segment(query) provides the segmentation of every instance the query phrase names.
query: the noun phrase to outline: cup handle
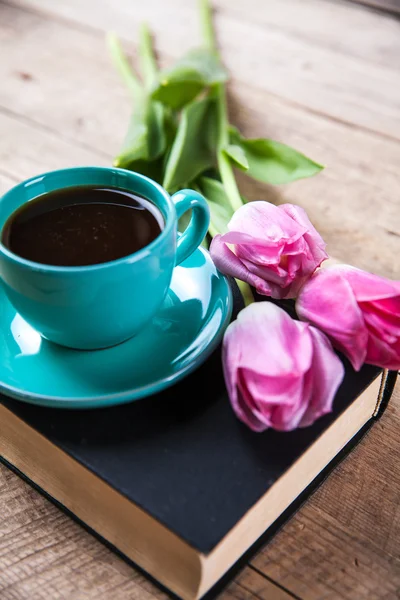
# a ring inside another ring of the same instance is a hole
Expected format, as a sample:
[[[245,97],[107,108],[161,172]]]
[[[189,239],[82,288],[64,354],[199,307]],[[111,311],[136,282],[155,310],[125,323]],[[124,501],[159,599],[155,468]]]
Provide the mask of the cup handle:
[[[207,202],[203,196],[193,190],[185,189],[175,193],[171,198],[175,206],[178,220],[188,210],[192,209],[192,216],[189,224],[177,241],[176,265],[178,265],[191,255],[199,246],[203,240],[208,230],[210,218],[210,212]]]

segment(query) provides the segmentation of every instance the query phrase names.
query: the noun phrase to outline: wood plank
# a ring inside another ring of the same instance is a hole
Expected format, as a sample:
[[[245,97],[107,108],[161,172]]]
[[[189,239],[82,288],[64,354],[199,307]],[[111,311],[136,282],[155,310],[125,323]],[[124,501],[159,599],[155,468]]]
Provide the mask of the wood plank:
[[[400,383],[398,383],[387,412],[367,436],[354,455],[354,464],[350,459],[332,476],[331,489],[321,488],[315,498],[315,505],[318,511],[324,511],[326,519],[338,526],[355,539],[359,540],[365,549],[370,549],[389,562],[394,562],[400,568],[400,444],[399,440],[400,420]],[[333,493],[338,501],[333,504],[330,500]]]
[[[123,136],[130,108],[126,95],[111,68],[98,33],[60,23],[43,25],[35,14],[22,17],[0,3],[0,42],[2,49],[0,68],[4,83],[0,91],[0,186],[10,187],[12,182],[48,169],[78,164],[107,164]],[[364,598],[395,599],[398,584],[400,510],[398,465],[399,391],[393,405],[366,440],[253,564],[260,571],[290,591],[275,587],[252,569],[244,572],[220,597],[254,600],[282,593],[307,600],[350,598]],[[270,94],[244,85],[238,80],[233,87],[232,113],[247,134],[268,134],[300,148],[330,165],[324,175],[277,190],[244,182],[244,191],[251,197],[268,197],[276,202],[291,201],[304,205],[329,243],[330,252],[358,265],[398,278],[399,225],[397,169],[399,145],[320,116]],[[4,480],[0,468],[0,596],[6,600],[106,598],[142,599],[166,597],[156,587],[131,569],[14,476],[9,475],[20,487],[17,500],[4,492],[10,489],[9,479]],[[372,37],[372,48],[366,48],[367,32],[357,51],[377,65],[387,57],[392,67],[396,60],[382,40],[382,55],[378,55],[379,39],[390,41],[389,28],[387,38]],[[124,14],[113,21],[110,7],[110,23],[119,22],[118,28],[131,37],[132,21]],[[176,38],[176,54],[180,54],[179,21],[168,29]],[[333,28],[328,31],[326,46],[336,53]],[[32,494],[42,502],[31,525],[29,517],[35,503]],[[289,33],[303,36],[301,26],[297,26],[299,10]],[[226,21],[227,6],[222,2],[218,25]],[[161,2],[148,4],[163,15]],[[171,37],[164,37],[165,50],[170,52]],[[351,53],[346,39],[339,51]],[[1,560],[12,560],[12,567],[2,568]],[[241,9],[238,2],[233,2],[237,20]],[[256,15],[267,28],[265,12]],[[58,10],[64,3],[52,3]],[[373,15],[356,7],[357,12]]]
[[[396,14],[400,13],[400,4],[399,0],[350,0],[357,3],[374,8]]]
[[[93,537],[86,533],[75,523],[29,486],[1,465],[0,470],[0,593],[2,600],[59,600],[67,598],[71,600],[97,600],[109,598],[111,593],[114,600],[121,600],[129,597],[133,600],[150,600],[156,598],[167,598],[166,594],[161,592],[143,576],[133,569]]]
[[[16,178],[13,178],[8,175],[4,174],[0,171],[0,197],[15,185],[18,181]]]
[[[126,563],[68,517],[37,492],[0,464],[0,596],[2,600],[108,600],[111,596],[115,600],[166,600],[170,597],[130,565]],[[247,566],[234,582],[219,597],[223,600],[292,600],[295,596],[285,591]]]
[[[228,11],[251,23],[257,22],[268,28],[274,28],[304,39],[318,51],[318,47],[327,48],[337,53],[342,53],[347,56],[362,58],[364,61],[398,68],[400,47],[399,26],[398,22],[389,16],[379,15],[360,6],[349,4],[347,0],[287,0],[283,3],[279,0],[268,0],[268,5],[258,0],[229,0],[213,0],[213,5],[223,14]]]
[[[237,83],[232,86],[231,105],[232,120],[251,136],[265,135],[292,145],[328,165],[324,173],[312,179],[274,188],[252,182],[243,176],[241,180],[244,194],[251,198],[266,198],[278,203],[289,201],[303,206],[327,241],[330,253],[339,259],[393,278],[400,278],[400,264],[392,259],[398,251],[400,242],[400,213],[398,206],[400,183],[397,173],[400,156],[400,143],[316,115],[264,92]],[[12,125],[7,126],[9,135],[0,140],[9,159],[6,164],[18,177],[18,152],[29,155],[33,162],[30,173],[51,168],[57,161],[55,150],[59,139],[66,143],[62,164],[68,164],[68,152],[73,144],[79,144],[79,150],[71,153],[75,161],[107,163],[118,149],[126,129],[131,107],[128,97],[110,63],[102,39],[94,33],[82,30],[4,5],[0,25],[0,43],[8,62],[0,61],[0,75],[4,83],[0,90],[0,105],[17,122],[19,114],[47,135],[39,169],[35,133],[13,134]],[[23,148],[22,138],[26,135],[30,145]],[[10,143],[14,152],[12,160],[9,149]]]
[[[400,158],[400,145],[345,125],[334,124],[311,113],[299,113],[297,107],[283,106],[279,99],[252,92],[250,96],[241,88],[233,88],[232,113],[235,122],[239,124],[243,132],[250,137],[259,135],[261,122],[263,126],[262,133],[300,149],[308,155],[316,157],[327,166],[324,172],[315,177],[288,185],[276,187],[261,185],[242,175],[240,181],[244,195],[252,199],[263,198],[276,203],[291,202],[303,206],[328,245],[328,252],[337,259],[394,279],[400,279],[400,264],[393,258],[400,250],[400,216],[397,186],[396,164]]]
[[[77,165],[101,164],[106,165],[110,163],[93,150],[91,151],[77,146],[67,140],[63,140],[55,133],[44,130],[40,127],[33,126],[0,111],[0,162],[3,173],[9,178],[19,181],[35,175],[45,171]]]
[[[360,6],[349,4],[348,0],[285,0],[284,6],[281,0],[268,0],[268,10],[262,0],[249,0],[245,3],[241,0],[211,0],[216,12],[222,19],[226,13],[252,24],[280,30],[292,35],[307,39],[310,45],[319,46],[350,56],[361,58],[365,61],[392,67],[397,70],[399,63],[400,42],[398,22],[392,18],[369,11]],[[76,2],[72,9],[65,5],[56,6],[49,1],[40,4],[35,0],[29,0],[29,5],[24,3],[28,0],[6,0],[10,2],[18,2],[35,10],[42,10],[55,16],[59,15],[75,22],[81,29],[84,21],[91,30],[96,27],[102,32],[110,27],[122,26],[129,41],[135,40],[135,29],[125,25],[115,12],[125,14],[126,8],[120,1],[116,4],[111,22],[100,17],[90,20],[90,12]],[[151,25],[161,7],[150,3],[140,15]],[[381,0],[395,6],[400,0]],[[173,13],[173,20],[178,18]],[[198,36],[198,26],[195,32]],[[166,47],[166,54],[170,52]]]
[[[308,600],[395,600],[400,590],[400,446],[398,433],[400,429],[400,387],[398,383],[395,393],[386,413],[357,448],[342,464],[304,507],[283,529],[270,545],[266,546],[251,563],[257,569],[279,583],[293,593]]]
[[[264,576],[252,568],[247,566],[219,597],[224,600],[251,600],[256,597],[259,600],[291,600],[296,599],[296,596],[277,586]]]
[[[339,39],[343,39],[346,19],[342,17],[335,37],[331,28],[331,47],[317,42],[321,35],[293,35],[291,29],[284,26],[285,21],[292,21],[292,13],[280,10],[279,28],[268,22],[269,13],[263,0],[253,0],[248,12],[252,15],[252,22],[230,9],[228,0],[219,0],[216,21],[218,36],[226,66],[242,84],[255,86],[260,90],[274,94],[318,112],[400,139],[399,99],[400,90],[398,69],[390,66],[399,55],[395,48],[385,50],[392,58],[379,64],[364,59],[363,55],[349,55],[346,51],[338,52],[335,48],[340,45]],[[102,0],[90,1],[70,0],[55,4],[52,0],[14,0],[20,5],[61,17],[102,30],[115,29],[129,39],[134,38],[139,23],[144,20],[149,21],[156,36],[157,47],[160,52],[177,57],[186,48],[193,46],[194,40],[199,39],[198,20],[195,4],[177,0],[161,3],[157,0],[149,0],[145,3],[133,3],[128,0]],[[370,18],[376,17],[377,37],[372,36],[377,52],[382,51],[380,44],[386,45],[384,32],[390,28],[400,30],[400,25],[396,22],[387,28],[385,18],[371,13]],[[317,1],[309,5],[309,14],[317,9]],[[330,4],[330,12],[334,14],[335,4]],[[348,6],[348,11],[361,9]],[[354,38],[348,34],[348,43]],[[363,49],[367,45],[363,37]],[[325,19],[330,20],[326,10]],[[383,23],[381,32],[379,23]]]
[[[5,79],[0,92],[0,105],[9,112],[21,115],[82,146],[88,146],[106,154],[109,159],[117,152],[125,134],[131,108],[129,98],[112,66],[103,38],[86,31],[77,31],[67,26],[49,21],[42,17],[0,4],[0,44],[3,56],[7,56],[7,60],[0,60],[0,73]]]
[[[233,12],[241,18],[251,23],[256,22],[266,27],[274,27],[291,35],[307,39],[308,44],[332,50],[336,53],[342,53],[348,56],[361,58],[366,62],[389,65],[396,69],[399,63],[398,53],[400,49],[399,26],[396,20],[385,15],[380,15],[356,5],[349,4],[347,0],[287,0],[283,3],[279,0],[268,0],[268,8],[259,0],[249,0],[245,3],[241,0],[214,0],[213,5],[219,10]]]

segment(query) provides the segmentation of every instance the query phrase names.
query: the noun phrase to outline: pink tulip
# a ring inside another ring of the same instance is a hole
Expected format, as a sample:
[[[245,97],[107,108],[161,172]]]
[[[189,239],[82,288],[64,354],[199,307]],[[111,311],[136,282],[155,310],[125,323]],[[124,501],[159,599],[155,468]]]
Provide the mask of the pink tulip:
[[[329,336],[334,346],[347,356],[355,370],[359,370],[364,362],[384,368],[396,370],[400,368],[400,282],[388,280],[347,265],[338,265],[326,269],[322,269],[307,282],[301,291],[295,307],[300,318],[311,323],[319,328]]]
[[[328,338],[322,333],[308,324],[294,320],[284,311],[271,302],[259,302],[252,304],[240,312],[238,318],[228,328],[224,336],[223,351],[223,361],[225,380],[232,406],[238,418],[255,431],[262,431],[269,428],[285,431],[310,425],[317,419],[331,410],[335,394],[344,376],[344,367],[334,352]]]
[[[278,206],[262,201],[256,201],[247,204],[237,210],[228,224],[229,233],[215,236],[210,247],[211,256],[218,269],[224,273],[246,282],[255,288],[261,294],[280,299],[296,297],[300,288],[327,257],[324,242],[309,220],[304,210],[297,206],[289,204]]]

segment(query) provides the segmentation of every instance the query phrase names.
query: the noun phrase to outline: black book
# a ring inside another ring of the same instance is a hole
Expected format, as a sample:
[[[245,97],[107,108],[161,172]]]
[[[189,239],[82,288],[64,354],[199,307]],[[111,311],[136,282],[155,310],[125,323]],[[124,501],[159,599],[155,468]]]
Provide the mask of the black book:
[[[125,556],[131,560],[179,597],[190,600],[213,594],[216,584],[231,574],[243,555],[257,547],[257,540],[265,540],[289,517],[383,411],[391,394],[397,374],[366,365],[357,374],[346,361],[346,375],[334,401],[334,411],[317,421],[313,426],[287,433],[270,430],[263,433],[253,433],[236,419],[230,406],[223,380],[219,348],[199,369],[171,388],[151,397],[118,407],[90,410],[62,410],[37,407],[0,396],[0,453],[3,461]],[[236,309],[241,305],[236,298]]]

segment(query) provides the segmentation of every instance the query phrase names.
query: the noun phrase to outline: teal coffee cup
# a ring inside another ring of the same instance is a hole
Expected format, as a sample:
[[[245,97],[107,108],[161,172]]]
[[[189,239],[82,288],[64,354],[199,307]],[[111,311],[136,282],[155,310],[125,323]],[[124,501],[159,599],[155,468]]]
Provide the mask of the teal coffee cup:
[[[201,195],[191,190],[181,190],[171,197],[161,186],[145,176],[118,168],[79,167],[51,172],[29,179],[10,190],[0,199],[0,275],[6,294],[18,313],[46,339],[61,345],[78,349],[101,349],[123,342],[136,334],[156,313],[166,296],[172,277],[173,269],[192,254],[201,243],[207,231],[209,223],[209,211],[207,203]],[[161,213],[164,223],[161,233],[148,245],[132,254],[110,262],[86,266],[70,267],[47,265],[27,260],[11,252],[3,243],[4,226],[10,216],[24,204],[44,194],[65,188],[85,185],[110,187],[136,194],[152,202]],[[178,218],[192,208],[192,218],[186,230],[178,238],[177,229]]]

